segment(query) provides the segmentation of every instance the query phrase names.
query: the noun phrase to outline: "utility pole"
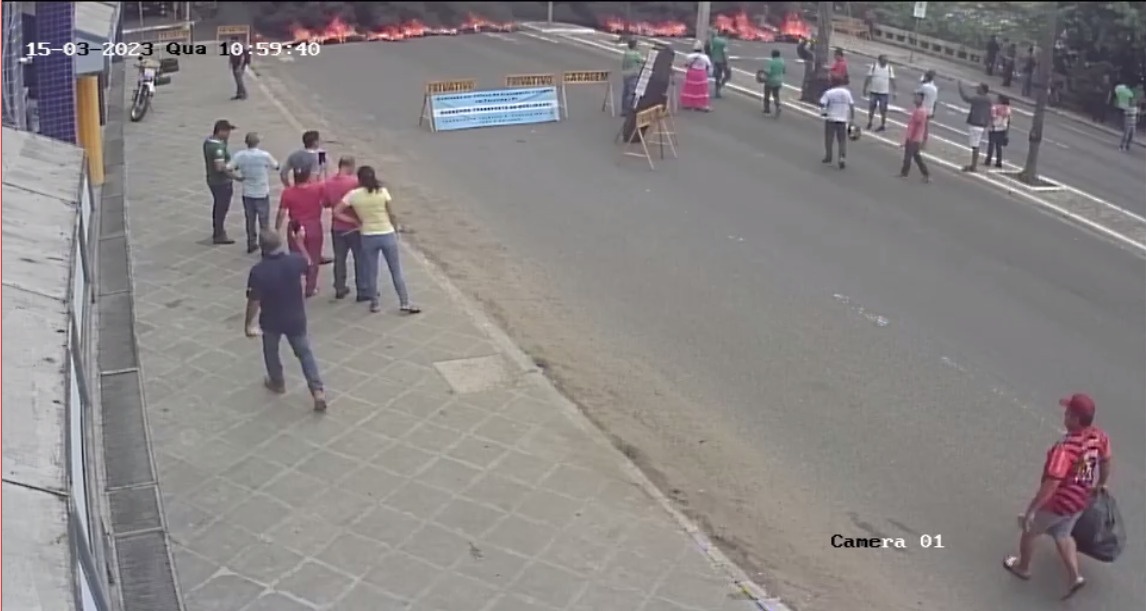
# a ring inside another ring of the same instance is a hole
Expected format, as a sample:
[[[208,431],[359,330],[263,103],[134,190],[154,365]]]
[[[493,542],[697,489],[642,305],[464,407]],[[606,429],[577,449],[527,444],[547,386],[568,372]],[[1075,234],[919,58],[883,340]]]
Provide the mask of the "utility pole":
[[[696,26],[695,30],[696,34],[696,40],[703,41],[707,40],[710,21],[711,2],[698,2],[698,9]]]
[[[547,21],[550,25],[553,23],[554,13],[554,2],[547,2]]]
[[[1043,139],[1044,122],[1053,72],[1053,61],[1054,47],[1057,36],[1057,22],[1059,2],[1047,2],[1043,5],[1046,10],[1044,35],[1041,45],[1037,77],[1038,87],[1035,109],[1029,134],[1028,152],[1024,168],[1018,176],[1021,181],[1030,185],[1037,185],[1039,181],[1038,172],[1039,153]]]
[[[817,2],[817,32],[814,42],[812,65],[805,63],[801,96],[801,100],[813,104],[818,103],[821,95],[829,87],[827,70],[834,12],[834,2]]]

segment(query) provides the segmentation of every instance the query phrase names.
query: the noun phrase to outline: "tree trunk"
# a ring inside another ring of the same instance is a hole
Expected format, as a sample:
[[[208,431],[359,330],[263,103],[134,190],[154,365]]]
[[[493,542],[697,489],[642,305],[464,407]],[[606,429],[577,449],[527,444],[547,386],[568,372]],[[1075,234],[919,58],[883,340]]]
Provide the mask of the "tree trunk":
[[[820,97],[829,87],[828,62],[834,10],[832,2],[818,2],[817,21],[817,31],[814,47],[814,63],[810,66],[806,62],[801,96],[801,100],[810,103],[818,103]]]
[[[1053,61],[1054,45],[1057,35],[1058,2],[1047,2],[1043,5],[1046,12],[1046,20],[1037,72],[1038,88],[1035,108],[1029,135],[1028,153],[1024,168],[1019,174],[1019,179],[1026,184],[1035,185],[1039,184],[1038,169],[1039,155],[1043,138],[1043,132],[1051,79],[1053,72]]]

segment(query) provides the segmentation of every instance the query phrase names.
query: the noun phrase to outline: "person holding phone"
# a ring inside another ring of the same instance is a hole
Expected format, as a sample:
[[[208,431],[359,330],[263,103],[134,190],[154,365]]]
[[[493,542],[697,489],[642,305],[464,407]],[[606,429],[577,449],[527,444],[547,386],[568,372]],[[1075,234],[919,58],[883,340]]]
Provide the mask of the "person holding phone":
[[[305,169],[309,177],[317,177],[321,175],[321,168],[325,161],[326,153],[321,149],[319,131],[310,130],[303,133],[302,138],[303,148],[292,152],[287,158],[280,170],[280,178],[284,187],[289,187],[291,178],[297,170]]]

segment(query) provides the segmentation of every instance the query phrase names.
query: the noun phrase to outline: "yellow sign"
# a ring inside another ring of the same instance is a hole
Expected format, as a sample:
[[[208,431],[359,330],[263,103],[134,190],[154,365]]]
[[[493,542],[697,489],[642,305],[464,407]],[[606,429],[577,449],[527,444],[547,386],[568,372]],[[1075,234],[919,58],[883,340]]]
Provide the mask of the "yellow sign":
[[[217,27],[217,39],[220,41],[228,41],[232,38],[239,37],[249,44],[251,30],[249,26],[245,25],[226,25]]]
[[[639,112],[634,116],[635,124],[633,129],[626,139],[622,150],[624,155],[644,158],[648,162],[650,169],[656,169],[648,146],[652,145],[658,147],[661,159],[665,159],[665,150],[666,144],[673,158],[677,158],[676,135],[672,122],[672,118],[666,106],[662,104]],[[628,150],[634,145],[640,145],[639,151]]]
[[[553,86],[557,83],[555,76],[551,74],[534,74],[532,75],[510,75],[505,78],[505,86],[509,88],[522,87],[534,87]]]
[[[473,91],[476,87],[476,81],[473,79],[463,79],[459,80],[433,81],[427,83],[425,87],[425,95],[432,95],[446,93],[461,93]]]
[[[652,125],[661,117],[661,106],[658,105],[639,112],[636,116],[636,126],[640,129],[646,128]]]
[[[566,84],[592,84],[609,83],[610,71],[566,71],[563,76],[563,82]]]
[[[161,30],[156,33],[156,41],[160,43],[175,42],[190,42],[192,38],[191,28],[183,27],[178,29]]]

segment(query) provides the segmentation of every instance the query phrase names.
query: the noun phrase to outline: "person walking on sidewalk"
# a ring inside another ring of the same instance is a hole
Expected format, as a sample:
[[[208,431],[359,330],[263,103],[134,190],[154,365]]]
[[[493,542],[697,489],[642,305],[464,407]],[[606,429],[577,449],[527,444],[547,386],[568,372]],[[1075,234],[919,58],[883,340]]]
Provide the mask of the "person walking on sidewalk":
[[[1076,543],[1072,536],[1072,530],[1096,492],[1105,488],[1112,470],[1112,452],[1107,434],[1093,424],[1096,408],[1092,398],[1082,393],[1060,400],[1064,410],[1063,424],[1067,432],[1047,453],[1038,490],[1019,520],[1022,531],[1019,543],[1019,556],[1006,556],[1003,562],[1004,568],[1023,581],[1030,579],[1030,568],[1036,539],[1045,534],[1051,536],[1068,573],[1069,585],[1064,599],[1070,597],[1087,583],[1080,573]]]
[[[1135,98],[1135,91],[1123,81],[1114,87],[1113,94],[1115,105],[1123,115],[1123,131],[1119,146],[1119,150],[1129,150],[1137,127],[1138,113],[1138,102]]]
[[[910,116],[904,139],[904,156],[900,176],[905,178],[909,176],[912,162],[916,164],[922,175],[924,182],[930,182],[929,171],[922,156],[922,148],[928,127],[928,116],[924,104],[924,97],[922,93],[914,93],[914,108]]]
[[[635,105],[634,95],[644,61],[637,47],[637,38],[630,38],[627,42],[627,47],[622,57],[621,67],[622,81],[622,98],[621,102],[622,116],[626,116],[634,111]]]
[[[989,86],[985,83],[980,83],[977,87],[974,95],[966,95],[962,81],[958,81],[958,90],[962,100],[970,106],[966,121],[968,128],[968,145],[971,149],[971,155],[970,164],[961,169],[965,172],[977,172],[980,148],[984,139],[985,132],[991,123],[993,102],[989,96]]]
[[[323,184],[312,180],[307,169],[297,169],[294,173],[294,184],[283,191],[275,223],[275,231],[281,231],[285,220],[289,217],[292,227],[287,233],[293,238],[298,237],[302,240],[290,239],[289,244],[292,251],[302,254],[308,263],[305,282],[305,296],[309,298],[317,295],[317,280],[323,245],[324,231],[322,225],[323,201]]]
[[[371,298],[365,288],[365,276],[362,270],[361,237],[358,229],[359,221],[352,210],[346,210],[343,214],[352,218],[353,222],[347,222],[332,212],[331,235],[334,256],[333,268],[335,299],[344,299],[349,293],[347,278],[347,256],[353,256],[356,293],[356,301],[361,302],[367,301]],[[337,206],[348,193],[359,186],[355,171],[356,165],[353,157],[345,156],[338,161],[338,173],[323,183],[323,206],[332,210]]]
[[[887,114],[890,100],[895,95],[895,76],[893,67],[889,64],[887,55],[880,54],[876,63],[870,65],[863,86],[863,94],[869,98],[867,130],[872,130],[874,115],[878,109],[881,122],[879,127],[876,131],[885,131]]]
[[[258,134],[253,131],[245,135],[246,149],[236,153],[228,166],[237,171],[241,182],[241,194],[244,211],[248,254],[255,252],[258,248],[257,241],[257,234],[269,228],[269,172],[280,169],[278,163],[271,154],[259,147],[260,141]]]
[[[775,105],[775,117],[779,117],[781,113],[781,107],[780,94],[783,87],[786,70],[786,64],[779,49],[773,49],[765,70],[763,109],[764,114],[770,114],[772,101]]]
[[[314,410],[322,412],[327,408],[325,394],[316,359],[311,348],[307,332],[307,321],[301,280],[307,271],[307,263],[300,254],[286,252],[279,234],[275,231],[265,231],[259,238],[263,256],[250,270],[246,289],[247,301],[244,326],[247,337],[262,336],[262,348],[267,377],[264,382],[267,388],[278,395],[286,392],[285,381],[279,350],[284,335],[301,365],[303,374],[313,399]]]
[[[714,97],[718,99],[722,97],[722,89],[730,79],[731,75],[728,53],[728,40],[720,31],[712,30],[707,51],[712,63],[712,72],[714,79]]]
[[[236,94],[230,99],[235,100],[245,100],[248,96],[245,84],[245,80],[246,72],[251,63],[252,56],[249,46],[243,44],[241,40],[237,37],[233,37],[230,42],[229,49],[237,50],[242,49],[240,53],[228,52],[229,64],[236,87]]]
[[[1010,98],[1006,95],[998,94],[996,102],[991,109],[991,123],[988,135],[988,145],[985,162],[987,166],[991,165],[994,158],[995,168],[1002,168],[1003,160],[1003,150],[1009,143],[1009,129],[1011,122],[1012,111]]]
[[[833,141],[839,145],[838,167],[842,170],[846,167],[846,152],[848,126],[854,123],[855,106],[854,99],[850,91],[837,75],[832,75],[832,87],[823,93],[820,100],[821,114],[825,121],[824,126],[824,134],[825,156],[822,162],[827,164],[833,163]]]
[[[693,51],[685,57],[686,74],[685,81],[680,93],[680,107],[684,109],[702,111],[707,112],[711,110],[708,79],[713,70],[713,65],[710,59],[703,49],[703,44],[699,41],[695,41]]]
[[[377,178],[374,169],[369,166],[362,166],[357,171],[358,187],[348,192],[334,209],[334,217],[346,223],[357,223],[361,237],[362,269],[365,293],[370,299],[370,311],[376,313],[381,311],[378,281],[380,256],[385,259],[399,302],[400,311],[409,314],[420,313],[420,309],[411,305],[400,263],[397,229],[390,207],[392,200],[390,193]],[[351,209],[355,214],[347,214]]]
[[[236,243],[226,233],[225,223],[233,195],[233,181],[240,179],[228,165],[231,159],[228,149],[228,139],[231,133],[236,127],[227,120],[217,120],[214,125],[212,135],[205,140],[202,146],[206,172],[206,179],[212,198],[212,242],[217,245],[227,245]]]

